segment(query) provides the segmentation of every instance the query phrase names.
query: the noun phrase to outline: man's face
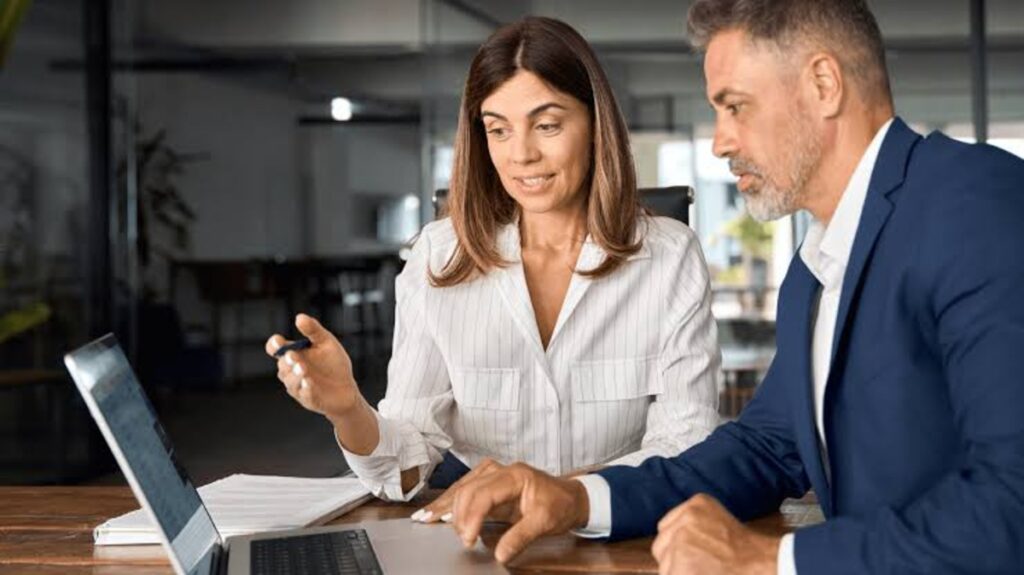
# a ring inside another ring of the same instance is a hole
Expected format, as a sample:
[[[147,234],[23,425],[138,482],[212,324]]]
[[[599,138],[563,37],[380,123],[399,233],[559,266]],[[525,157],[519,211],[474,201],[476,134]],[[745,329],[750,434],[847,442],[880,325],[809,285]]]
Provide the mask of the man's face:
[[[748,212],[760,221],[776,219],[804,207],[807,185],[821,158],[820,128],[803,104],[798,77],[798,64],[783,62],[783,57],[768,47],[751,44],[743,31],[731,30],[715,35],[708,47],[705,59],[705,71],[708,97],[716,114],[716,126],[713,150],[716,156],[727,158],[732,172],[739,177],[738,188],[745,198]]]

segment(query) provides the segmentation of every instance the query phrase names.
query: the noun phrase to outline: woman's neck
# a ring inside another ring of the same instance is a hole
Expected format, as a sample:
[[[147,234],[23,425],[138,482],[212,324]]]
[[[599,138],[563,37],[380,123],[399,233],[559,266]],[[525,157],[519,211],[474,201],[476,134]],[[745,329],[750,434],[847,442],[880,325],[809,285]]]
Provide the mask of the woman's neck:
[[[578,248],[585,240],[587,234],[586,215],[585,210],[581,209],[562,211],[555,211],[544,213],[521,213],[519,224],[522,250],[571,251]]]

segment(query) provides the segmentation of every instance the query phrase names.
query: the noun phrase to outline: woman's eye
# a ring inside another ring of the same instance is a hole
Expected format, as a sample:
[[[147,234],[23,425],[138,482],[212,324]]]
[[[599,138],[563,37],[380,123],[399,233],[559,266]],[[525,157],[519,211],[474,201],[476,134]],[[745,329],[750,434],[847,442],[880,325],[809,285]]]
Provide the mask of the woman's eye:
[[[487,133],[495,137],[503,137],[506,133],[506,129],[498,127],[500,128],[491,128],[486,130]]]
[[[555,131],[559,128],[559,124],[550,123],[541,124],[537,125],[537,129],[543,133],[550,133]]]
[[[731,104],[727,106],[726,107],[727,111],[732,115],[736,115],[738,112],[741,106],[741,104]]]

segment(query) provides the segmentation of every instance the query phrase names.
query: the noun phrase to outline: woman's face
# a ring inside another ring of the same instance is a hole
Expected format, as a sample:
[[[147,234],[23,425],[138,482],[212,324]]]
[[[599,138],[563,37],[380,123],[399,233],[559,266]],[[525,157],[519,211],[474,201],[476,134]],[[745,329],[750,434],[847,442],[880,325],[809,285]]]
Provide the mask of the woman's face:
[[[542,213],[578,210],[584,204],[585,194],[581,189],[591,165],[592,129],[589,109],[573,97],[553,89],[534,73],[521,69],[481,103],[481,118],[486,134],[490,157],[505,189],[526,213]]]

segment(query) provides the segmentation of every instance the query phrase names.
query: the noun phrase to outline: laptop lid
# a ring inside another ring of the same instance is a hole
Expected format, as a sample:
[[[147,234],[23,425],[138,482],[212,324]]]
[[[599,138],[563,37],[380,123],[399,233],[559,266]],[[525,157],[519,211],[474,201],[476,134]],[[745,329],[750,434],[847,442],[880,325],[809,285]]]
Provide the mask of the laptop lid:
[[[214,572],[217,557],[223,552],[221,539],[197,491],[175,458],[173,447],[158,420],[152,405],[144,393],[128,361],[113,335],[107,335],[66,355],[65,363],[78,389],[140,504],[158,530],[162,542],[177,573],[204,575]]]

